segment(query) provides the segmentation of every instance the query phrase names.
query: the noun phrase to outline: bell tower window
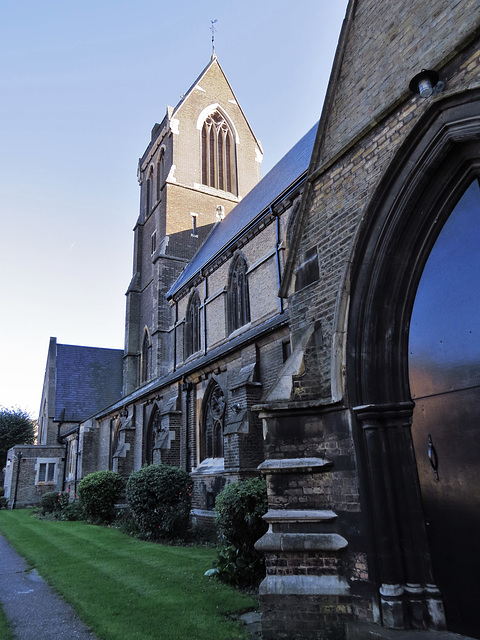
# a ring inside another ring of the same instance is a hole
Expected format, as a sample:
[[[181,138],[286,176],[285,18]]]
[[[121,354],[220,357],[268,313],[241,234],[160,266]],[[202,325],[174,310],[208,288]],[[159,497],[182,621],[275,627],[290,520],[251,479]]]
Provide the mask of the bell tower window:
[[[237,195],[235,151],[234,137],[231,128],[222,114],[217,110],[206,118],[202,128],[202,184]]]
[[[157,164],[157,171],[156,178],[157,176],[156,193],[156,197],[157,201],[160,200],[161,192],[165,179],[164,170],[165,172],[165,155],[163,147],[160,152]]]
[[[141,354],[140,371],[140,383],[142,384],[148,381],[150,372],[150,355],[151,343],[149,334],[147,329],[145,329],[143,338]]]

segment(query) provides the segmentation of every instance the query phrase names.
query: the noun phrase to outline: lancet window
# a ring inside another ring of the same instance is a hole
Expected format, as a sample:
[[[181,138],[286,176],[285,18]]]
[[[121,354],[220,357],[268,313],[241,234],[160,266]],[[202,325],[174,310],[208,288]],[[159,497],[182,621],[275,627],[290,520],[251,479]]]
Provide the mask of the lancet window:
[[[150,351],[151,345],[149,333],[145,329],[142,345],[141,357],[140,372],[140,383],[142,384],[148,381],[149,377],[150,369]]]
[[[201,346],[200,317],[200,300],[198,292],[194,291],[189,301],[186,314],[185,337],[185,358],[200,350]]]
[[[227,293],[228,319],[228,325],[229,333],[237,329],[250,322],[250,309],[247,270],[247,264],[243,256],[238,255],[235,259],[231,269]]]
[[[165,154],[163,148],[162,148],[159,155],[157,165],[157,170],[156,177],[157,181],[156,188],[156,197],[157,201],[160,200],[161,191],[165,178],[164,172],[165,166]]]

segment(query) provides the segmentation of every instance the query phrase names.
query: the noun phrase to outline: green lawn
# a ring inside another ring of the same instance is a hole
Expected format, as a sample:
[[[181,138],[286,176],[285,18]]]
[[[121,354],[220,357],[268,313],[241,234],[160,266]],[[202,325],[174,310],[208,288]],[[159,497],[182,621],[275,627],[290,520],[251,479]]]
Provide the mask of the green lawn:
[[[10,629],[3,611],[0,607],[0,640],[13,640],[13,634]]]
[[[214,549],[165,546],[141,541],[129,537],[114,529],[99,527],[79,522],[55,522],[35,519],[28,510],[0,511],[0,531],[26,560],[74,607],[78,614],[101,640],[234,640],[247,638],[246,630],[231,618],[238,613],[255,608],[256,601],[202,574],[211,567],[216,554]]]

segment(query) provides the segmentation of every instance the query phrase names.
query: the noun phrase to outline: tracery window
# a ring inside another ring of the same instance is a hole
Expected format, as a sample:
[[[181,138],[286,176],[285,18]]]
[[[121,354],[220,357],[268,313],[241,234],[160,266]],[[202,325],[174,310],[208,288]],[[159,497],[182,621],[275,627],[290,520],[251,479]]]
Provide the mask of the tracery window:
[[[142,345],[140,371],[140,382],[141,384],[149,380],[150,358],[150,351],[151,345],[148,330],[145,330]]]
[[[217,110],[206,118],[202,128],[202,184],[233,193],[237,195],[235,152],[234,136],[228,123],[222,114]]]
[[[226,405],[224,393],[218,383],[214,382],[211,386],[205,401],[204,406],[202,438],[200,449],[201,459],[223,457],[223,441],[224,425],[225,405]]]
[[[200,300],[198,292],[194,291],[189,301],[186,314],[185,337],[185,358],[200,350],[201,346],[200,317]]]
[[[247,270],[247,262],[240,254],[234,261],[231,269],[227,295],[227,308],[228,327],[229,333],[250,322],[250,309]]]

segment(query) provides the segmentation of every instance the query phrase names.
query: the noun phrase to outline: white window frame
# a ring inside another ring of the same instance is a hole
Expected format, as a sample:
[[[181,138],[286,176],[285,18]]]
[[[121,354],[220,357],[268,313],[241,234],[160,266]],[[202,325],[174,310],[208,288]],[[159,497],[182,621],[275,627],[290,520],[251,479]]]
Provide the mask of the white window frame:
[[[53,486],[57,484],[59,463],[59,458],[38,458],[35,467],[36,472],[35,481],[35,485],[51,485]],[[40,480],[40,470],[42,464],[46,464],[45,473],[45,480]],[[53,465],[54,469],[53,474],[53,480],[48,480],[49,474],[49,465]]]

